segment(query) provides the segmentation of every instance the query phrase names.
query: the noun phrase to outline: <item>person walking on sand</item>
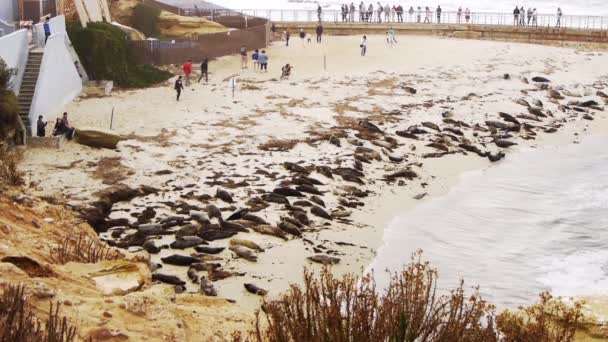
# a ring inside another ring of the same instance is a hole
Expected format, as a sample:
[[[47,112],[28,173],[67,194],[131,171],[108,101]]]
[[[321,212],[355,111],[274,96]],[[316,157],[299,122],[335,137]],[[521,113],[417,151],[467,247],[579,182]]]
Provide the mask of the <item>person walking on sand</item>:
[[[248,68],[248,54],[247,50],[245,46],[242,46],[240,50],[241,62],[241,69],[245,69]]]
[[[45,46],[48,40],[48,39],[51,35],[50,21],[50,17],[48,16],[46,16],[44,22],[43,26],[45,37]]]
[[[179,76],[175,83],[174,88],[176,91],[177,97],[176,95],[176,100],[179,101],[180,99],[181,93],[184,88],[183,82],[182,80],[182,76]]]
[[[364,35],[362,38],[360,45],[361,51],[361,56],[366,56],[367,46],[367,37]]]
[[[287,29],[286,31],[284,31],[285,38],[286,42],[286,46],[287,48],[289,46],[289,42],[291,34]]]
[[[262,50],[262,51],[259,56],[260,70],[263,72],[268,72],[268,68],[267,70],[269,58],[265,50]]]
[[[436,10],[437,19],[437,23],[441,23],[441,20],[442,10],[440,6],[438,6]]]
[[[257,70],[259,66],[259,51],[257,48],[252,54],[252,63],[255,71],[256,70]]]
[[[394,43],[395,44],[397,43],[395,30],[391,27],[387,32],[387,43],[392,47]]]
[[[467,7],[465,10],[465,20],[467,24],[468,24],[471,18],[471,10]]]
[[[183,65],[183,70],[185,77],[185,82],[186,86],[189,86],[190,84],[190,78],[192,71],[192,62],[193,61],[189,60]]]
[[[304,29],[300,29],[299,36],[301,38],[302,46],[305,46],[306,31],[305,33]]]
[[[514,18],[514,25],[517,26],[519,25],[519,18],[520,12],[518,7],[516,6],[513,12]]]
[[[62,118],[57,121],[53,134],[55,136],[65,135],[65,136],[69,141],[73,138],[75,130],[71,125],[69,122],[68,117],[68,113],[64,112]]]
[[[557,16],[556,28],[557,27],[561,27],[561,20],[563,15],[562,11],[560,7],[558,7],[556,16]]]
[[[316,28],[316,39],[317,43],[321,43],[322,42],[323,28],[323,27],[320,23]]]
[[[425,18],[424,23],[431,23],[431,19],[430,21],[431,15],[431,11],[429,7],[427,6],[425,9]]]
[[[201,64],[201,73],[200,77],[198,81],[200,83],[204,76],[205,78],[205,82],[208,82],[208,58],[204,58]]]
[[[43,116],[41,114],[38,118],[37,125],[37,137],[45,137],[46,135],[46,127],[48,123],[43,120]]]

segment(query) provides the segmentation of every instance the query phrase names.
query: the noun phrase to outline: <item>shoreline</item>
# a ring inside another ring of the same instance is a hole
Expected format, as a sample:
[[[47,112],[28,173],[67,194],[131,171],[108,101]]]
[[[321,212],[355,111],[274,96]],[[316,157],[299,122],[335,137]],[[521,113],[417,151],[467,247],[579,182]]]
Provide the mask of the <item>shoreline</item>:
[[[478,123],[495,119],[497,111],[522,112],[523,106],[513,103],[523,87],[536,97],[535,85],[522,83],[518,76],[544,74],[558,84],[581,85],[575,71],[561,72],[559,68],[580,68],[571,58],[578,58],[579,63],[590,61],[585,70],[593,76],[595,64],[607,60],[603,53],[581,56],[575,50],[564,49],[565,56],[546,57],[554,48],[525,46],[534,64],[520,66],[517,56],[521,44],[486,42],[455,42],[430,38],[409,39],[394,50],[383,49],[380,37],[373,37],[370,59],[363,66],[350,55],[326,74],[310,61],[324,52],[337,59],[338,52],[348,49],[356,54],[356,37],[333,38],[322,51],[297,45],[289,49],[276,45],[270,48],[277,67],[288,60],[297,60],[295,77],[288,82],[271,81],[274,75],[245,72],[237,98],[233,101],[226,92],[224,79],[234,74],[239,60],[233,56],[214,61],[215,79],[210,87],[197,85],[186,90],[183,102],[173,103],[170,86],[143,90],[120,92],[109,98],[81,100],[68,108],[76,125],[104,126],[111,106],[121,106],[115,121],[117,133],[137,133],[138,137],[121,143],[119,151],[95,150],[71,144],[58,151],[28,151],[27,167],[33,180],[40,183],[41,193],[63,193],[69,202],[85,203],[90,195],[118,180],[133,185],[147,184],[160,187],[164,196],[204,208],[205,203],[184,197],[192,188],[195,196],[213,195],[217,187],[225,187],[229,179],[249,182],[249,187],[227,188],[237,200],[237,206],[295,176],[284,171],[281,162],[325,165],[341,160],[337,165],[351,166],[353,146],[341,137],[341,148],[328,143],[328,136],[310,144],[302,141],[304,137],[316,137],[322,132],[338,135],[337,127],[347,127],[350,136],[366,133],[352,124],[358,119],[368,119],[390,133],[427,120],[443,125],[441,112],[452,111],[455,119]],[[266,248],[256,264],[233,258],[225,251],[222,258],[226,271],[248,274],[216,282],[220,296],[235,299],[245,313],[256,307],[261,299],[245,292],[241,284],[251,281],[277,295],[292,281],[300,282],[303,265],[320,269],[304,260],[322,246],[337,252],[342,262],[333,268],[336,273],[359,273],[369,265],[383,241],[383,231],[392,219],[420,202],[412,198],[426,191],[425,202],[445,195],[463,172],[490,167],[488,160],[475,155],[447,155],[441,158],[422,158],[421,154],[438,152],[423,138],[420,142],[397,137],[399,146],[388,146],[380,139],[360,139],[366,147],[380,152],[383,162],[365,164],[365,187],[375,193],[363,201],[363,209],[347,209],[338,200],[359,201],[343,189],[348,186],[361,187],[355,183],[331,181],[316,173],[310,174],[326,183],[322,186],[328,210],[353,211],[350,217],[328,221],[309,215],[316,223],[303,234],[315,242],[311,246],[296,238],[284,243],[277,238],[256,234],[242,235]],[[607,133],[606,112],[597,112],[595,121],[556,122],[561,128],[554,134],[539,134],[537,141],[517,139],[520,144],[543,146],[551,142],[563,143],[576,133],[585,134],[585,127]],[[153,208],[158,218],[171,214],[170,208],[160,205],[162,198],[150,198],[115,204],[111,217],[133,219],[132,214],[139,216],[144,208]],[[436,53],[464,44],[449,58],[435,54],[416,61],[413,67],[399,65],[400,70],[384,71],[382,67],[427,49],[415,44],[424,42]],[[407,165],[420,174],[420,178],[400,186],[381,181],[382,177]],[[299,140],[286,152],[260,151],[258,147],[272,140]],[[272,203],[264,219],[275,225],[285,213],[280,207]],[[483,47],[500,49],[494,55],[474,60],[470,50]],[[233,210],[229,204],[213,200],[205,200],[223,208],[226,216]],[[280,173],[274,179],[254,173],[261,170]],[[400,163],[390,163],[385,159],[396,154],[405,159]],[[166,267],[171,271],[185,279],[185,269]],[[415,87],[420,95],[408,94],[403,85]],[[513,74],[513,80],[500,80],[506,70]],[[495,152],[500,150],[485,143],[484,149]],[[480,94],[465,100],[473,88]],[[466,129],[467,138],[475,139],[472,130]],[[98,165],[113,158],[119,163]],[[211,244],[226,246],[229,239]],[[501,54],[514,54],[499,61]],[[163,250],[160,256],[176,252]],[[487,89],[478,86],[484,79]],[[400,115],[390,113],[400,107]],[[437,68],[442,61],[451,64]],[[336,242],[356,245],[338,246]],[[378,51],[392,54],[383,57]]]

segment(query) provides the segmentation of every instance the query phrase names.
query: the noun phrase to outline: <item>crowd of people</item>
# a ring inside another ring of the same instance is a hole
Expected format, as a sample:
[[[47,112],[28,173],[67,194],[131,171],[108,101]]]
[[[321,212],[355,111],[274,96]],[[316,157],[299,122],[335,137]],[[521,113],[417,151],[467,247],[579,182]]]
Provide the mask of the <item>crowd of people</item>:
[[[411,6],[407,9],[401,5],[392,5],[387,4],[383,5],[379,2],[374,5],[372,2],[367,5],[362,1],[358,6],[353,2],[341,5],[340,13],[342,22],[369,22],[386,23],[390,22],[399,23],[409,22],[414,23],[441,23],[444,19],[445,15],[440,5],[433,10],[431,7]],[[538,13],[536,8],[531,8],[525,9],[517,6],[513,12],[514,16],[514,25],[526,26],[538,26]],[[456,23],[471,23],[473,18],[471,9],[459,7],[456,13]],[[558,28],[562,26],[561,20],[563,15],[561,8],[558,8],[556,15],[557,19],[556,25]],[[318,13],[319,21],[321,21],[321,8],[318,6]]]

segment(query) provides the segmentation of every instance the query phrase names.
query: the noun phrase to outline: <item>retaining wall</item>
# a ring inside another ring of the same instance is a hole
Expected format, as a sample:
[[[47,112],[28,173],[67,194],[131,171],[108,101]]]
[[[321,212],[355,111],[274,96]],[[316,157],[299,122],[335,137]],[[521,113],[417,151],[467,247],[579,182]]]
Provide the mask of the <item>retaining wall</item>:
[[[28,58],[29,50],[28,46],[29,42],[28,34],[27,30],[20,30],[13,33],[0,37],[0,56],[6,63],[8,67],[16,70],[16,72],[11,80],[11,84],[10,88],[18,96]]]

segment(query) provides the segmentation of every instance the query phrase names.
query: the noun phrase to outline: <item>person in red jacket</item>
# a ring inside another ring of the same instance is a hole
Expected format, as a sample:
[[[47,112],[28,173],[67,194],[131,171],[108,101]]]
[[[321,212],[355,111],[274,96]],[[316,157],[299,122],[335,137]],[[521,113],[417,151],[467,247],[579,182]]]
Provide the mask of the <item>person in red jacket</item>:
[[[189,60],[183,65],[183,69],[185,76],[185,82],[186,86],[189,86],[190,84],[190,76],[192,72],[192,62],[193,61]]]

